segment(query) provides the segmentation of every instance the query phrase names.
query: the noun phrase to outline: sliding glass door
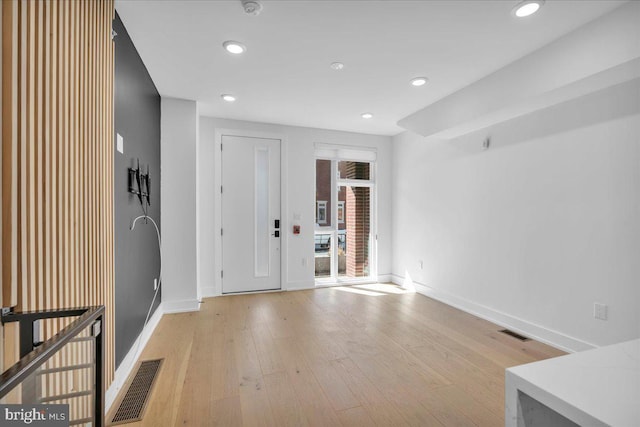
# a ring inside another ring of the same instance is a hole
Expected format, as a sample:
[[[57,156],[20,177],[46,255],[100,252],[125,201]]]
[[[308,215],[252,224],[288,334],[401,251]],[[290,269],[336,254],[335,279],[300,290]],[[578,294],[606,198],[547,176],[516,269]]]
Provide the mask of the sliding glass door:
[[[375,251],[375,236],[374,207],[375,183],[373,174],[375,162],[317,158],[316,163],[316,215],[315,238],[315,275],[317,284],[327,284],[341,282],[354,282],[376,280],[374,257]]]

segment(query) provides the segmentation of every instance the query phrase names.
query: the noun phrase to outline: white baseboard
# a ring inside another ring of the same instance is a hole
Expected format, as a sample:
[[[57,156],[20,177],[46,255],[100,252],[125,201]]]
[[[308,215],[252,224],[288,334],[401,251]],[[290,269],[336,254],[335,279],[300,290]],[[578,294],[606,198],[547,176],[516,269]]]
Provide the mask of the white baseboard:
[[[382,275],[378,275],[378,282],[381,283],[388,283],[392,282],[392,275],[390,274],[380,274]]]
[[[201,288],[201,297],[203,298],[207,298],[219,296],[219,293],[216,292],[216,290],[215,286],[206,286]]]
[[[302,290],[309,289],[313,289],[316,287],[314,279],[309,281],[302,281],[288,282],[283,290],[289,291]]]
[[[186,312],[199,311],[200,307],[200,304],[198,300],[194,299],[195,300],[170,301],[163,301],[164,311],[165,314]]]
[[[112,384],[107,390],[105,394],[105,414],[107,413],[117,397],[118,393],[125,383],[131,372],[139,356],[142,352],[164,313],[163,303],[161,303],[149,320],[146,326],[134,342],[131,348],[116,370]]]
[[[568,352],[577,352],[592,349],[598,346],[544,327],[531,322],[451,294],[428,286],[413,280],[412,284],[416,292],[429,297],[466,312],[536,340]],[[408,286],[404,283],[406,278],[394,274],[392,278],[393,283]]]

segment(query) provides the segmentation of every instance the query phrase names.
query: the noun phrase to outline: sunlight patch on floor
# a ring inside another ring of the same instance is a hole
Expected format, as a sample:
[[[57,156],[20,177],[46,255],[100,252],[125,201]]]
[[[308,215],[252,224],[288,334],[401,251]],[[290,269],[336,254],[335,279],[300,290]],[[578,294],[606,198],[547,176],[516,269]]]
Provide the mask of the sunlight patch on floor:
[[[393,294],[401,294],[414,293],[414,290],[408,290],[398,286],[391,284],[373,283],[375,284],[368,284],[345,286],[332,287],[331,289],[334,290],[370,296],[383,296]]]
[[[333,287],[330,289],[334,290],[358,294],[370,296],[383,296],[388,294],[383,293],[370,291],[363,289],[358,289],[357,287],[353,286],[344,286],[342,287]]]
[[[396,285],[391,284],[373,283],[375,284],[356,285],[357,288],[371,291],[387,293],[388,294],[401,294],[412,293],[416,290],[408,290],[403,288]]]

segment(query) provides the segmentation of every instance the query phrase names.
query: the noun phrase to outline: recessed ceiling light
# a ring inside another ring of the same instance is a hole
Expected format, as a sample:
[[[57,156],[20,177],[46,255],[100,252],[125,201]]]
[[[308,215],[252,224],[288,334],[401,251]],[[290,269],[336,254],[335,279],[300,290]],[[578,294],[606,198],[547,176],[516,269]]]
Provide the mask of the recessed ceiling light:
[[[373,118],[373,114],[371,113],[364,113],[360,116],[364,119],[369,119]]]
[[[425,77],[418,77],[414,78],[410,81],[413,86],[422,86],[427,83],[428,79]]]
[[[333,70],[342,70],[344,68],[344,64],[340,62],[334,62],[330,65]]]
[[[513,12],[516,16],[521,18],[529,16],[537,12],[541,8],[544,3],[544,0],[526,0],[514,6]]]
[[[227,102],[234,102],[236,99],[236,97],[232,95],[228,94],[224,94],[220,96],[222,97],[222,99]]]
[[[223,46],[229,53],[236,54],[241,54],[245,52],[247,47],[243,44],[236,41],[229,41],[231,40],[223,42]]]

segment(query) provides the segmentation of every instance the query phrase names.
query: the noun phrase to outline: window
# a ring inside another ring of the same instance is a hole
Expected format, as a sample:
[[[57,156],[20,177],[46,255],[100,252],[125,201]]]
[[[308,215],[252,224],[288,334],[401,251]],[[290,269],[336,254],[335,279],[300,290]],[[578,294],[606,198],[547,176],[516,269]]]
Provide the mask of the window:
[[[341,225],[342,224],[345,222],[344,214],[345,216],[345,202],[343,201],[339,201],[338,204],[338,208],[337,215],[338,221]]]
[[[348,180],[370,180],[370,162],[338,161],[338,167],[339,179]]]
[[[317,205],[316,220],[317,224],[326,224],[327,222],[327,201],[317,201]]]

